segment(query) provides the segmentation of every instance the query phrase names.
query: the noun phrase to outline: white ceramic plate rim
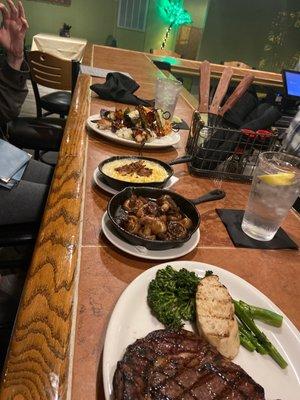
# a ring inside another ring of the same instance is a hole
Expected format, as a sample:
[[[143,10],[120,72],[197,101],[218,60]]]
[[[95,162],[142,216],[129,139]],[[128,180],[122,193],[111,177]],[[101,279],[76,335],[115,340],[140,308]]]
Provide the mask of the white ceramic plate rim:
[[[116,247],[126,253],[134,256],[139,258],[159,261],[166,260],[170,260],[178,258],[183,256],[189,253],[196,248],[199,242],[200,238],[200,230],[198,229],[191,237],[188,242],[177,248],[166,250],[161,251],[157,250],[147,250],[147,253],[143,254],[135,246],[131,244],[126,242],[121,238],[113,233],[107,226],[107,222],[109,222],[109,217],[106,211],[102,218],[102,231],[106,238]]]
[[[278,313],[282,314],[284,319],[281,330],[285,330],[280,341],[277,329],[268,327],[269,330],[275,332],[270,338],[288,361],[289,365],[287,369],[281,370],[269,356],[264,357],[255,353],[250,353],[246,350],[242,348],[240,350],[247,358],[252,356],[257,357],[256,365],[266,373],[277,368],[282,379],[286,379],[287,373],[291,373],[293,378],[298,381],[299,393],[300,391],[300,334],[298,330],[283,312],[270,300],[262,293],[248,282],[234,274],[228,271],[216,266],[204,263],[192,261],[172,261],[155,266],[145,271],[129,284],[127,288],[124,290],[116,304],[110,318],[106,333],[103,354],[103,380],[105,396],[105,400],[111,400],[113,374],[117,363],[122,357],[112,358],[119,343],[117,339],[123,330],[120,321],[126,309],[126,304],[131,295],[142,289],[146,291],[150,280],[154,278],[158,269],[165,268],[168,264],[177,269],[186,268],[197,273],[201,276],[207,270],[211,270],[220,277],[221,282],[225,284],[230,292],[230,281],[233,286],[238,284],[239,288],[245,290],[245,297],[252,297],[256,306],[266,307]],[[161,329],[163,326],[152,316],[153,329],[149,330]],[[264,383],[263,376],[259,377],[252,373],[248,372],[254,380],[260,379],[260,385]],[[279,386],[279,382],[271,377],[272,381],[272,388],[276,386],[276,391]],[[282,400],[295,400],[298,396],[293,392],[292,397],[286,398],[283,397]],[[275,400],[277,395],[273,393],[272,398],[266,394],[268,400]],[[127,346],[122,347],[123,355]],[[271,388],[264,387],[267,393]],[[149,315],[144,318],[150,318],[151,314],[149,309]],[[240,365],[246,370],[245,365]],[[247,298],[243,300],[250,302]],[[137,337],[144,337],[137,334]],[[128,344],[133,343],[132,339]],[[138,320],[137,324],[142,321]],[[282,341],[285,342],[283,346]]]
[[[141,145],[132,140],[121,138],[116,135],[109,130],[102,130],[97,127],[96,123],[90,122],[95,119],[100,118],[99,114],[91,115],[87,120],[87,126],[95,132],[104,137],[110,140],[132,147],[141,147]],[[160,139],[156,139],[151,142],[145,143],[144,148],[160,148],[169,147],[175,145],[180,141],[180,137],[179,133],[175,132]]]

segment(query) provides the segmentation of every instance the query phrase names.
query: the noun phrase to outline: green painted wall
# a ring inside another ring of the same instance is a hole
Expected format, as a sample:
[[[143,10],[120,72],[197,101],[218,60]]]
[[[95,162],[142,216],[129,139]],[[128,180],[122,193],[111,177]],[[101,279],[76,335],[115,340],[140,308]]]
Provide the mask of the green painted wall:
[[[207,59],[213,62],[230,61],[235,60],[244,62],[252,66],[263,69],[272,71],[280,70],[284,65],[289,66],[293,63],[299,53],[300,33],[300,0],[211,0],[201,47],[198,59]],[[272,30],[272,25],[280,12],[290,13],[299,15],[276,26],[274,31],[282,43],[276,48],[268,39]]]
[[[193,21],[192,25],[201,29],[205,27],[206,20],[208,7],[210,0],[185,0],[184,3],[184,8],[191,14]]]
[[[31,43],[32,36],[38,33],[57,33],[64,22],[72,25],[71,34],[75,37],[85,38],[95,43],[104,43],[108,35],[113,33],[114,29],[116,9],[116,0],[109,1],[109,5],[107,0],[72,0],[72,5],[68,7],[54,5],[47,3],[27,0],[23,0],[25,9],[30,26],[27,38],[27,43]]]
[[[191,25],[201,29],[202,33],[203,33],[205,28],[210,2],[212,0],[185,0],[184,4],[184,8],[191,14],[193,22]],[[202,35],[198,45],[197,58],[198,59],[199,59],[200,49],[201,49],[202,41],[203,36]]]
[[[71,34],[75,37],[85,38],[92,43],[104,44],[108,35],[115,35],[119,47],[135,50],[148,51],[152,48],[159,48],[167,26],[158,13],[156,0],[150,0],[149,5],[146,32],[133,31],[125,29],[117,28],[117,22],[118,0],[72,0],[71,6],[67,7],[50,4],[46,2],[40,2],[28,0],[23,0],[24,5],[30,26],[27,36],[27,44],[31,44],[32,36],[38,33],[50,33],[57,34],[61,25],[65,22],[72,26]],[[174,48],[177,35],[177,31],[174,30],[171,34],[166,48],[170,49]]]

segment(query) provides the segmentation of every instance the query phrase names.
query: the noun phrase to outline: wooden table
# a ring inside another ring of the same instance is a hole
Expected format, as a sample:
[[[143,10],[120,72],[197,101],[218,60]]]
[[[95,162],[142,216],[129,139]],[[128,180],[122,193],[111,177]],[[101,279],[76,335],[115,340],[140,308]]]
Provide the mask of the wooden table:
[[[62,37],[57,35],[40,33],[33,36],[32,41],[31,51],[41,51],[63,59],[81,61],[84,54],[85,48],[87,44],[87,40],[71,37]]]
[[[133,279],[155,263],[131,257],[117,250],[101,235],[101,220],[110,197],[92,184],[93,171],[101,160],[112,155],[136,154],[136,150],[119,146],[88,133],[85,129],[86,116],[99,112],[100,107],[117,105],[92,96],[89,90],[90,78],[83,75],[79,77],[53,181],[35,251],[24,290],[2,380],[0,400],[42,400],[47,399],[104,400],[102,385],[102,353],[106,327],[111,313],[120,294]],[[215,211],[215,207],[226,208],[245,208],[250,185],[223,181],[221,185],[228,195],[217,203],[208,203],[198,206],[202,217],[200,242],[197,248],[183,259],[214,264],[234,273],[251,283],[271,299],[300,329],[300,302],[299,252],[287,250],[269,251],[235,248]],[[153,98],[155,78],[162,74],[143,53],[95,46],[86,53],[84,63],[91,57],[92,64],[104,68],[128,71],[141,86],[137,94],[144,98]],[[174,170],[181,180],[172,188],[179,193],[192,198],[214,188],[216,184],[213,180],[191,177],[184,165],[177,165]],[[186,131],[181,133],[181,144],[175,148],[147,152],[147,154],[168,161],[182,154],[187,135]],[[300,244],[299,216],[291,211],[283,226],[295,241]],[[194,108],[182,93],[175,113],[189,122]]]

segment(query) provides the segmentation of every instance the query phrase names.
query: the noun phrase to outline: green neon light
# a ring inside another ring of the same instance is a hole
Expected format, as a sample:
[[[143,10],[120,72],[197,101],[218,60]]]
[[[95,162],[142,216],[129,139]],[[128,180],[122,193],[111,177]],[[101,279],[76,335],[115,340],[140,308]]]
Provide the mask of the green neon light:
[[[165,34],[161,46],[162,50],[165,46],[169,36],[172,29],[181,26],[179,25],[184,25],[191,24],[192,20],[191,16],[182,6],[182,0],[160,0],[158,9],[161,16],[169,25],[169,26]]]
[[[160,0],[158,9],[161,16],[165,21],[166,22],[173,27],[177,27],[184,24],[188,24],[192,23],[192,19],[190,14],[182,7],[182,0]]]

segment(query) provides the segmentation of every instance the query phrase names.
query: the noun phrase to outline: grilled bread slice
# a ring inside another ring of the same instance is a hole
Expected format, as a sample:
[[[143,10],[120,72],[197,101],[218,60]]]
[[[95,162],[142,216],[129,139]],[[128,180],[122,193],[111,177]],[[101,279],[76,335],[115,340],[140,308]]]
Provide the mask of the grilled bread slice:
[[[215,275],[205,277],[201,280],[198,286],[196,296],[196,303],[197,325],[200,335],[203,335],[209,343],[216,347],[221,354],[229,359],[233,359],[238,353],[240,343],[238,325],[234,313],[234,305],[231,297],[226,287],[219,282],[219,277]]]

